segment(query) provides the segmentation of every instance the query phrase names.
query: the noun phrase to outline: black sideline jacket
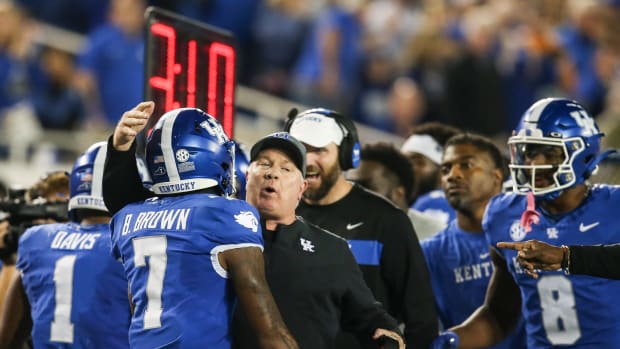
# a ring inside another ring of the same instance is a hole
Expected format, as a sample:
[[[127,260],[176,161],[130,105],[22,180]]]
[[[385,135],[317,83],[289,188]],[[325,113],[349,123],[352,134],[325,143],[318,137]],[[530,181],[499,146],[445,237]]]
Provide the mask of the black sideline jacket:
[[[438,323],[434,297],[424,256],[413,227],[406,213],[399,209],[386,199],[354,183],[350,192],[337,202],[327,205],[311,205],[301,202],[296,212],[306,220],[347,240],[364,276],[365,281],[377,300],[383,304],[390,314],[405,324],[405,338],[408,348],[428,348],[438,332]],[[339,344],[341,349],[351,349],[360,347],[351,336],[342,335]],[[364,349],[369,347],[361,343]]]

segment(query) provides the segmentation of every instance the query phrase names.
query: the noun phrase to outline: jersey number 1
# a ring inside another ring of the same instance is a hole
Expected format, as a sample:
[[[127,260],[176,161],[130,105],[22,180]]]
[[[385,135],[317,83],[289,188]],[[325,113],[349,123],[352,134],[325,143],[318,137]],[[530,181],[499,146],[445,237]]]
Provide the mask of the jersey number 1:
[[[70,320],[72,304],[73,278],[76,255],[67,255],[57,259],[54,270],[55,296],[54,316],[50,330],[50,341],[54,342],[73,343],[73,325]]]
[[[167,264],[167,240],[165,235],[160,236],[152,236],[132,239],[134,252],[134,263],[135,267],[146,267],[146,256],[149,256],[149,268],[146,286],[147,305],[144,314],[144,329],[161,328],[162,300],[162,295],[164,280]]]

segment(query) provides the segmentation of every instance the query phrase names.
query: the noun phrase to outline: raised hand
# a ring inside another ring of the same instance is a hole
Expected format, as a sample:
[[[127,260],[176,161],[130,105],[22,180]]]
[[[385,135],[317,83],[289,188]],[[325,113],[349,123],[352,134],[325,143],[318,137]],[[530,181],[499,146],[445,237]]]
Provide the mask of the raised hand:
[[[115,128],[113,138],[113,148],[119,151],[125,151],[129,150],[134,141],[137,134],[144,129],[150,117],[154,110],[155,104],[151,100],[146,102],[142,102],[132,109],[124,113]]]

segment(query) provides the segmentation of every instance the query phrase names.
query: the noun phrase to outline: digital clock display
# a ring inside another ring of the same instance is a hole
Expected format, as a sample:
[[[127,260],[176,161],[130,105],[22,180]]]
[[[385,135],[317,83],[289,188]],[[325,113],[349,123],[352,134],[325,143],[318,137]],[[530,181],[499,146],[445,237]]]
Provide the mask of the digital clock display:
[[[150,7],[146,13],[147,20],[145,58],[145,77],[144,86],[146,100],[154,100],[156,108],[146,129],[150,129],[161,115],[170,110],[181,107],[194,107],[202,109],[219,120],[228,136],[233,138],[236,54],[235,39],[230,33],[158,8]]]

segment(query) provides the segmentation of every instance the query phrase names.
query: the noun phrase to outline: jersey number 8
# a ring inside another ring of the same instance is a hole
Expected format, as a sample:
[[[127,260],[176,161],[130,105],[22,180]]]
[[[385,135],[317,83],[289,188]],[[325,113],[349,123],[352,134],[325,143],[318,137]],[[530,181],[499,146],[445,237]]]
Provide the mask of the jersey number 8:
[[[563,276],[559,275],[541,277],[537,285],[542,313],[543,323],[549,342],[553,345],[569,345],[573,344],[581,337],[581,333],[575,307],[575,299],[573,289],[570,280]]]

